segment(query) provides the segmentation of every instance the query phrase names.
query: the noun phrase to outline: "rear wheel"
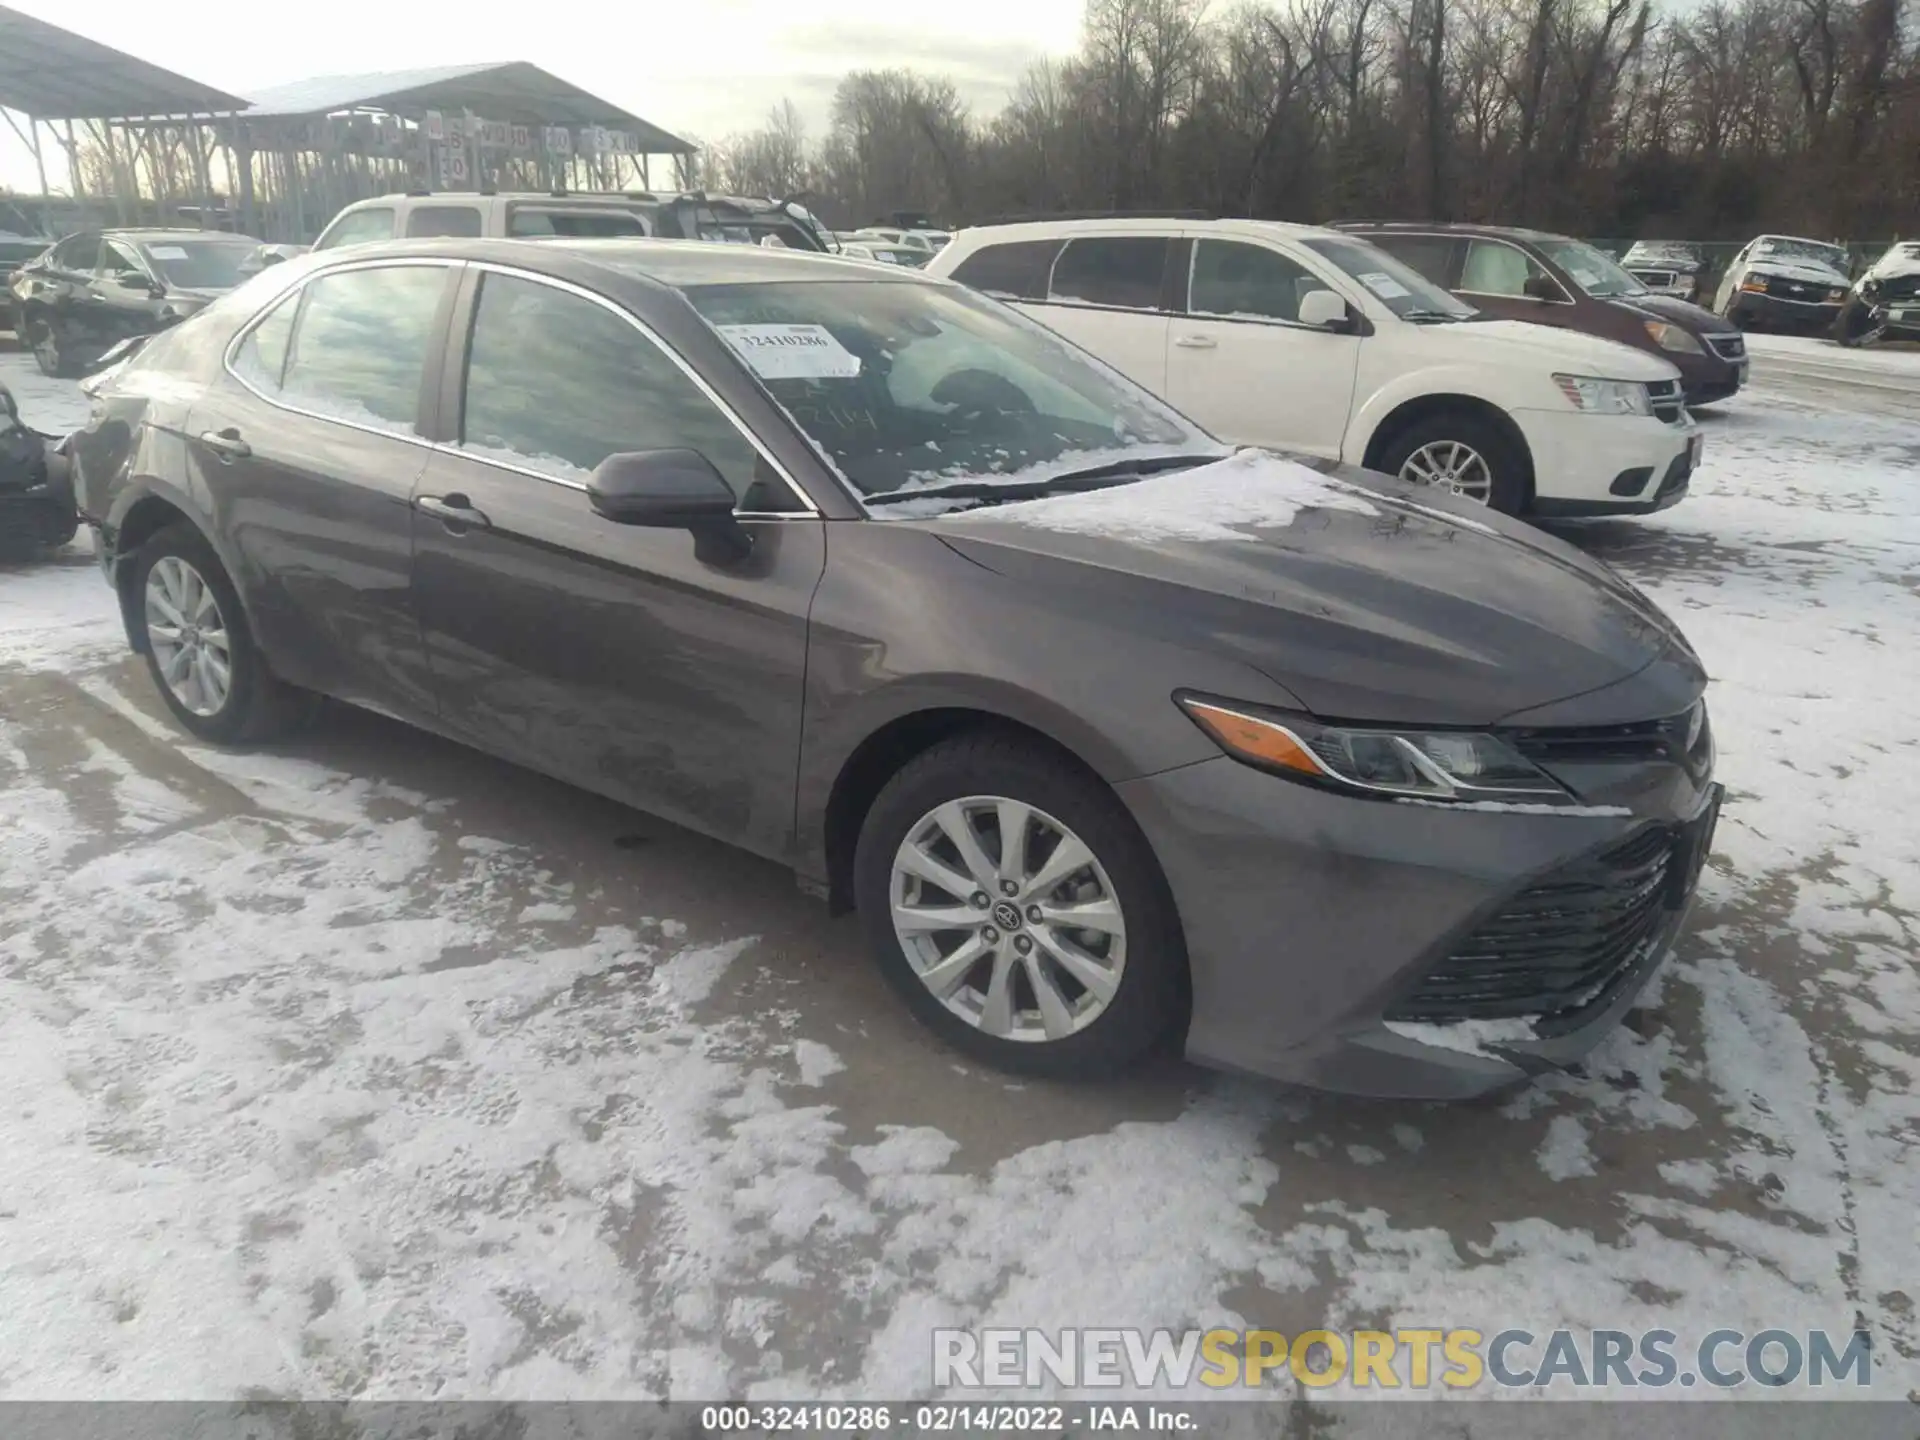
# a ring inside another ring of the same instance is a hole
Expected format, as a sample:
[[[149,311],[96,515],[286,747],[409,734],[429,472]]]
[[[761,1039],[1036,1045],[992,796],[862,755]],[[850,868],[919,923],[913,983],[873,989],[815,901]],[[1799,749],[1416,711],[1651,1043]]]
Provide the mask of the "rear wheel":
[[[1509,439],[1484,417],[1462,411],[1441,413],[1416,421],[1386,445],[1378,468],[1406,480],[1448,490],[1508,514],[1519,514],[1526,506],[1527,488],[1523,459]]]
[[[313,697],[280,681],[267,668],[252,638],[236,591],[214,552],[197,530],[183,522],[159,531],[138,552],[133,580],[134,620],[144,641],[149,667],[161,696],[180,723],[201,738],[220,743],[262,740],[291,728],[309,713]]]
[[[1186,962],[1181,928],[1151,848],[1111,790],[1042,747],[1013,736],[977,734],[944,742],[907,764],[879,794],[863,825],[855,860],[855,890],[864,928],[881,969],[920,1019],[954,1046],[1006,1069],[1059,1077],[1089,1077],[1114,1072],[1144,1055],[1184,1017]]]

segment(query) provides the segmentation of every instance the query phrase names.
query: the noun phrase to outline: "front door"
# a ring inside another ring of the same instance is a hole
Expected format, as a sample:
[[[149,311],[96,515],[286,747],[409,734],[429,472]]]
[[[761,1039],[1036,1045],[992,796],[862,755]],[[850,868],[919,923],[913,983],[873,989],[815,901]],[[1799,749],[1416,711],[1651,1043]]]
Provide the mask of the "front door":
[[[1473,238],[1468,241],[1457,291],[1467,302],[1489,314],[1502,318],[1563,328],[1578,328],[1578,308],[1557,280],[1520,247],[1500,239]],[[1539,295],[1527,293],[1530,284],[1541,291]]]
[[[99,264],[91,285],[91,310],[98,322],[98,341],[103,349],[129,337],[147,334],[157,329],[160,304],[155,292],[160,288],[132,247],[124,242],[110,239],[101,244]]]
[[[490,270],[479,276],[468,327],[460,421],[415,488],[414,589],[446,725],[479,746],[762,853],[784,854],[791,838],[811,597],[825,566],[825,530],[732,421],[651,335],[618,307],[533,279]],[[584,487],[595,466],[610,453],[685,447],[704,453],[735,489],[749,546],[743,554],[702,544],[688,531],[615,524],[592,511]]]
[[[195,404],[187,426],[193,471],[219,513],[216,532],[231,539],[236,580],[265,650],[287,681],[407,718],[431,717],[435,699],[411,602],[410,500],[431,452],[419,425],[422,401],[436,394],[428,363],[451,306],[453,267],[444,262],[407,262],[323,272],[295,290],[253,324],[233,354],[230,374]]]
[[[1186,311],[1172,321],[1165,395],[1177,407],[1225,440],[1339,458],[1353,395],[1361,338],[1298,323],[1300,299],[1309,292],[1331,288],[1301,264],[1272,248],[1251,241],[1196,239]]]

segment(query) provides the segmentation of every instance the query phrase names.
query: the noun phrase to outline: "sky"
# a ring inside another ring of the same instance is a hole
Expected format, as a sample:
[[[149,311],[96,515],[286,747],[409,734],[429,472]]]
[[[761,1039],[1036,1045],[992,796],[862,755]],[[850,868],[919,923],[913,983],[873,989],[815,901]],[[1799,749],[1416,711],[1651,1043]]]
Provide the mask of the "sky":
[[[950,76],[977,111],[992,112],[1030,61],[1074,48],[1083,0],[750,0],[688,0],[660,6],[609,8],[602,16],[645,14],[645,21],[589,17],[586,7],[567,6],[544,15],[535,7],[480,3],[411,8],[378,0],[329,0],[323,23],[295,25],[287,12],[244,0],[197,0],[191,7],[156,5],[149,0],[96,0],[85,6],[54,0],[6,0],[13,7],[235,94],[310,77],[474,62],[524,60],[540,66],[676,134],[710,140],[757,127],[780,97],[792,98],[814,135],[823,131],[833,88],[849,69],[909,66]],[[37,184],[29,153],[0,125],[0,184],[30,190]]]

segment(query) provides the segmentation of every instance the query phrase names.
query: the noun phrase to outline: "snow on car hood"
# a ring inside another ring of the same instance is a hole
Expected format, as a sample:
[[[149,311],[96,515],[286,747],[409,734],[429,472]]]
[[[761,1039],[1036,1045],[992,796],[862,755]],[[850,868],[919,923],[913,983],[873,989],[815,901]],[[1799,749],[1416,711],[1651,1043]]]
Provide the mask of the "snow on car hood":
[[[1747,272],[1843,288],[1851,283],[1836,267],[1808,260],[1761,256],[1751,261],[1744,267]]]
[[[1647,318],[1672,322],[1695,334],[1738,334],[1738,327],[1707,309],[1676,297],[1648,293],[1607,299],[1605,303]]]
[[[1609,569],[1559,541],[1465,500],[1330,462],[1300,462],[1257,450],[1225,460],[1094,492],[997,505],[923,522],[951,548],[1014,584],[1056,594],[1039,600],[1128,617],[1129,626],[1240,662],[1266,675],[1319,715],[1382,722],[1477,725],[1610,686],[1625,687],[1614,701],[1641,720],[1683,711],[1705,684],[1699,663],[1668,618]]]
[[[1920,274],[1920,247],[1907,243],[1894,246],[1879,258],[1862,278],[1882,280]]]
[[[1667,361],[1612,340],[1518,320],[1488,320],[1422,327],[1422,331],[1462,360],[1565,371],[1602,378],[1647,382],[1678,379],[1679,370]]]

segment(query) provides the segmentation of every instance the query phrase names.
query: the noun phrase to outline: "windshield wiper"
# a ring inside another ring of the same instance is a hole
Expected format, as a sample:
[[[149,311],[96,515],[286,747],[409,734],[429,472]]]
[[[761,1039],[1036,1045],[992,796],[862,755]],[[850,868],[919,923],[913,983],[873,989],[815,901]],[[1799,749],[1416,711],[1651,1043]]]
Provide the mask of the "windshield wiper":
[[[862,497],[867,506],[891,505],[919,499],[969,499],[1005,501],[1101,489],[1152,474],[1206,465],[1229,457],[1222,455],[1180,455],[1121,461],[1060,473],[1032,481],[969,481],[933,486],[905,488]]]
[[[1448,323],[1464,320],[1468,317],[1456,313],[1432,309],[1415,308],[1400,312],[1400,318],[1413,323],[1420,323],[1426,321],[1434,321]]]

